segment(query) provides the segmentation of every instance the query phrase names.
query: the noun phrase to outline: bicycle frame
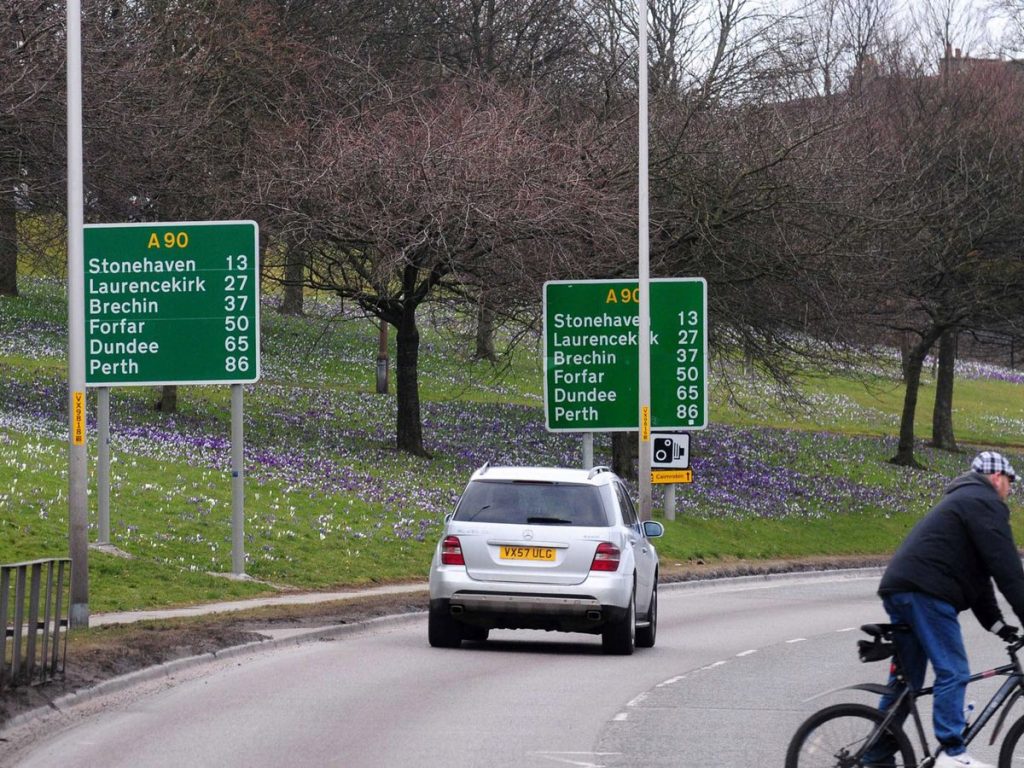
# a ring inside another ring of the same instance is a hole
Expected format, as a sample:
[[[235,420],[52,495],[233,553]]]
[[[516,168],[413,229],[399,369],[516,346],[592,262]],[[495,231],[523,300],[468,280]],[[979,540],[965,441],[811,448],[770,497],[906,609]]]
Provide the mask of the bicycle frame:
[[[985,679],[1002,676],[1007,678],[989,700],[981,712],[967,728],[964,733],[964,743],[969,745],[997,712],[1002,710],[994,729],[989,744],[995,743],[1015,700],[1024,696],[1024,673],[1016,654],[1021,646],[1019,642],[1007,647],[1011,660],[1006,664],[970,675],[966,685]],[[886,712],[886,716],[876,730],[876,734],[881,734],[891,725],[905,719],[906,715],[912,715],[919,742],[926,759],[921,766],[931,766],[939,751],[933,754],[929,746],[924,725],[917,706],[917,699],[934,694],[934,686],[925,687],[915,691],[911,690],[903,674],[902,664],[896,651],[893,668],[897,681],[896,686],[865,683],[848,687],[882,695],[887,694],[893,697],[893,703]],[[864,745],[862,753],[867,751],[876,741],[877,736]]]

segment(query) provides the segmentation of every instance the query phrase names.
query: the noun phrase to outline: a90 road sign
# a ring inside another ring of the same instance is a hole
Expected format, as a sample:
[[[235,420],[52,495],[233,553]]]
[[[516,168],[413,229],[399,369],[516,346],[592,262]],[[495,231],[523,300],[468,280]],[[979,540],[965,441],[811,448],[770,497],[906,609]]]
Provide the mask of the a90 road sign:
[[[551,431],[621,431],[638,429],[639,315],[638,281],[551,281],[544,285],[545,398],[546,426]],[[660,278],[650,280],[650,310],[651,428],[666,430],[699,430],[707,427],[707,378],[706,281],[702,278]]]
[[[86,384],[90,386],[238,383],[252,383],[259,378],[258,226],[252,221],[180,222],[86,225],[84,233]]]

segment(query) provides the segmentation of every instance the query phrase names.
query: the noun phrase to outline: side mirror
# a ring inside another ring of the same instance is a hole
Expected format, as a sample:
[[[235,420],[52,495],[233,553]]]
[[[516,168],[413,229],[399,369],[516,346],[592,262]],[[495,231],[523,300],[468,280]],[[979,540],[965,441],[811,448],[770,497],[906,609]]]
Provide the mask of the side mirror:
[[[664,532],[664,527],[662,523],[658,521],[649,520],[643,522],[644,535],[648,538],[657,538],[663,536]]]

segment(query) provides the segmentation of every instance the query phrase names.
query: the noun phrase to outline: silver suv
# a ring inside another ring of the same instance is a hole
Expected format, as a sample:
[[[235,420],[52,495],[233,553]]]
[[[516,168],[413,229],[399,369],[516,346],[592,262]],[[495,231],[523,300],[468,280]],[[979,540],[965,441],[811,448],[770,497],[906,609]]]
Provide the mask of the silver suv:
[[[661,522],[640,521],[623,481],[606,467],[588,469],[491,467],[486,464],[473,474],[453,513],[448,516],[430,568],[429,644],[435,647],[458,647],[463,640],[484,641],[492,628],[524,628],[599,634],[606,653],[631,654],[635,646],[652,647],[656,641],[659,558],[650,539],[664,534]]]

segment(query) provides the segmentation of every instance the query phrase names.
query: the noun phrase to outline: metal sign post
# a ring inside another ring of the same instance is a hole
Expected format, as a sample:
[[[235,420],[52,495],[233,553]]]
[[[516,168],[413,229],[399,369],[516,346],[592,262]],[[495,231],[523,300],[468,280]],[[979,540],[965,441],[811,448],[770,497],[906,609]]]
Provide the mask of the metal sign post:
[[[72,628],[89,627],[88,580],[88,510],[84,356],[83,267],[83,172],[81,38],[81,0],[68,0],[66,8],[67,40],[67,164],[68,335],[69,473],[69,552],[71,560],[71,589],[69,623]]]
[[[648,0],[637,0],[639,64],[638,68],[639,114],[639,216],[638,239],[639,325],[639,370],[638,374],[639,468],[638,482],[640,520],[651,520],[651,488],[649,447],[651,420],[650,323],[649,221],[648,160],[648,87],[647,26]]]
[[[244,535],[244,464],[243,405],[243,388],[241,384],[232,384],[231,389],[231,434],[232,492],[232,572],[240,576],[245,573]]]
[[[98,544],[109,545],[111,541],[110,518],[110,482],[111,468],[110,445],[110,388],[101,386],[97,392],[97,494],[98,516]]]

